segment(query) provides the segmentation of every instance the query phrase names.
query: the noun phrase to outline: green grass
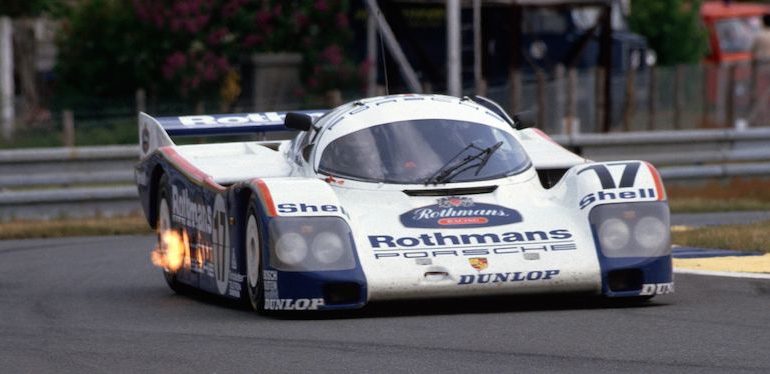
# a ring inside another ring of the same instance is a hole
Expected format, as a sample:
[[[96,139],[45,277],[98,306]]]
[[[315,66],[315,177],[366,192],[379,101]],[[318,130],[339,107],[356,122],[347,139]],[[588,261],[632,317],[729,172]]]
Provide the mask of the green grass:
[[[126,217],[71,219],[61,219],[46,221],[15,221],[0,223],[0,240],[9,239],[48,238],[75,236],[100,236],[150,234],[154,231],[149,227],[143,216],[126,216]]]
[[[121,118],[105,120],[83,120],[75,122],[75,146],[109,145],[116,144],[138,144],[138,133],[136,119],[132,118]],[[25,126],[17,125],[13,140],[7,141],[0,139],[0,149],[47,147],[63,147],[63,139],[61,126],[57,124],[39,124]]]
[[[682,231],[672,232],[672,243],[683,246],[728,249],[757,252],[770,253],[770,221],[763,221],[752,224],[744,225],[734,225],[712,226]]]
[[[666,188],[672,213],[687,213],[710,212],[765,210],[770,210],[770,178],[733,178],[728,180],[713,181],[694,185],[690,184],[668,184]]]

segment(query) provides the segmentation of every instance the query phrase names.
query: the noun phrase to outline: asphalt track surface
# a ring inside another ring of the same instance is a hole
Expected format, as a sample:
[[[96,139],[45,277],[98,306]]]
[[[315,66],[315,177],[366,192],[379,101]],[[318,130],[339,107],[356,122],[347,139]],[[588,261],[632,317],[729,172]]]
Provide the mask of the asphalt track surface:
[[[44,240],[0,241],[0,373],[139,372],[264,373],[281,372],[395,372],[414,373],[437,372],[699,372],[770,372],[770,280],[676,275],[677,294],[658,297],[645,306],[632,306],[575,298],[512,298],[458,301],[404,302],[376,306],[358,313],[294,319],[259,316],[243,308],[208,296],[175,294],[166,287],[159,270],[150,265],[149,252],[155,242],[153,237],[100,237]]]

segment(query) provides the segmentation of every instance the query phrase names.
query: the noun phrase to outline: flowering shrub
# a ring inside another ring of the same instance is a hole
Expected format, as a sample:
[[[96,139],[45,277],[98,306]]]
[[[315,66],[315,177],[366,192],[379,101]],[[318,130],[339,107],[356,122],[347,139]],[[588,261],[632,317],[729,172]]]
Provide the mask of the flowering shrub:
[[[129,10],[121,19],[132,18],[131,22],[123,21],[121,33],[133,35],[122,40],[110,40],[121,50],[119,59],[130,60],[128,71],[137,87],[147,87],[156,95],[175,95],[196,100],[217,97],[226,101],[236,100],[232,92],[240,92],[238,71],[241,62],[254,52],[299,52],[303,54],[303,79],[311,93],[337,88],[358,88],[361,81],[361,70],[345,55],[345,47],[353,37],[349,27],[348,0],[133,0],[126,6],[117,6],[116,2],[126,4],[125,0],[85,0],[79,5],[80,9],[104,9]],[[84,32],[73,30],[72,26],[94,29],[86,22],[77,20],[77,10],[70,19],[70,33],[65,33],[63,48],[83,42],[71,38],[93,38]],[[100,24],[100,28],[109,28],[114,25],[89,18],[89,22]],[[72,56],[87,64],[87,56]],[[111,56],[99,56],[107,60]]]

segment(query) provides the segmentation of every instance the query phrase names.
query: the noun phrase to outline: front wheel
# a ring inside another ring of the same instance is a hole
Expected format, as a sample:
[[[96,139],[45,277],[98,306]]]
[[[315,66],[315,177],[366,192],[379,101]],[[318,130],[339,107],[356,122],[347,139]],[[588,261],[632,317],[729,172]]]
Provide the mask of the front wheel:
[[[253,207],[255,202],[252,200],[249,205],[250,207],[248,212],[245,232],[244,245],[246,256],[246,268],[247,274],[246,281],[247,295],[249,303],[252,309],[259,313],[264,313],[264,290],[262,280],[261,255],[261,245],[260,224]]]

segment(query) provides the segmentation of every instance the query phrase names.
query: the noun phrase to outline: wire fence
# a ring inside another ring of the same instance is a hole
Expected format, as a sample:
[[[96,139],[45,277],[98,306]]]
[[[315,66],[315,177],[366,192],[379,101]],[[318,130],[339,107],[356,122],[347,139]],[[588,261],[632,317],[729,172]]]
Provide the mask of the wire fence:
[[[770,125],[770,64],[747,63],[720,66],[705,64],[647,68],[622,75],[612,75],[610,90],[609,131],[633,131],[714,128],[731,128],[762,127]],[[541,128],[551,133],[582,132],[602,132],[601,124],[605,109],[603,103],[601,72],[596,69],[561,72],[557,69],[543,72],[545,79],[538,80],[535,74],[521,77],[520,87],[516,88],[510,82],[504,85],[490,88],[486,94],[510,111],[535,110],[539,114]]]
[[[602,127],[605,111],[602,73],[599,69],[571,70],[561,67],[537,73],[523,74],[503,85],[489,88],[485,94],[511,112],[535,110],[540,128],[551,134],[643,131],[686,129],[764,127],[770,125],[770,63],[738,63],[719,66],[703,64],[645,68],[622,75],[613,75],[610,81],[609,130]],[[292,97],[277,104],[269,97],[244,99],[226,108],[217,101],[172,101],[138,92],[134,97],[118,98],[90,98],[70,99],[52,106],[42,120],[17,125],[17,132],[12,142],[0,142],[0,148],[67,146],[111,144],[137,144],[136,117],[139,110],[158,116],[188,114],[255,111],[264,102],[271,102],[275,110],[309,109],[328,108],[339,102],[358,99],[361,92],[336,92],[324,97]]]

